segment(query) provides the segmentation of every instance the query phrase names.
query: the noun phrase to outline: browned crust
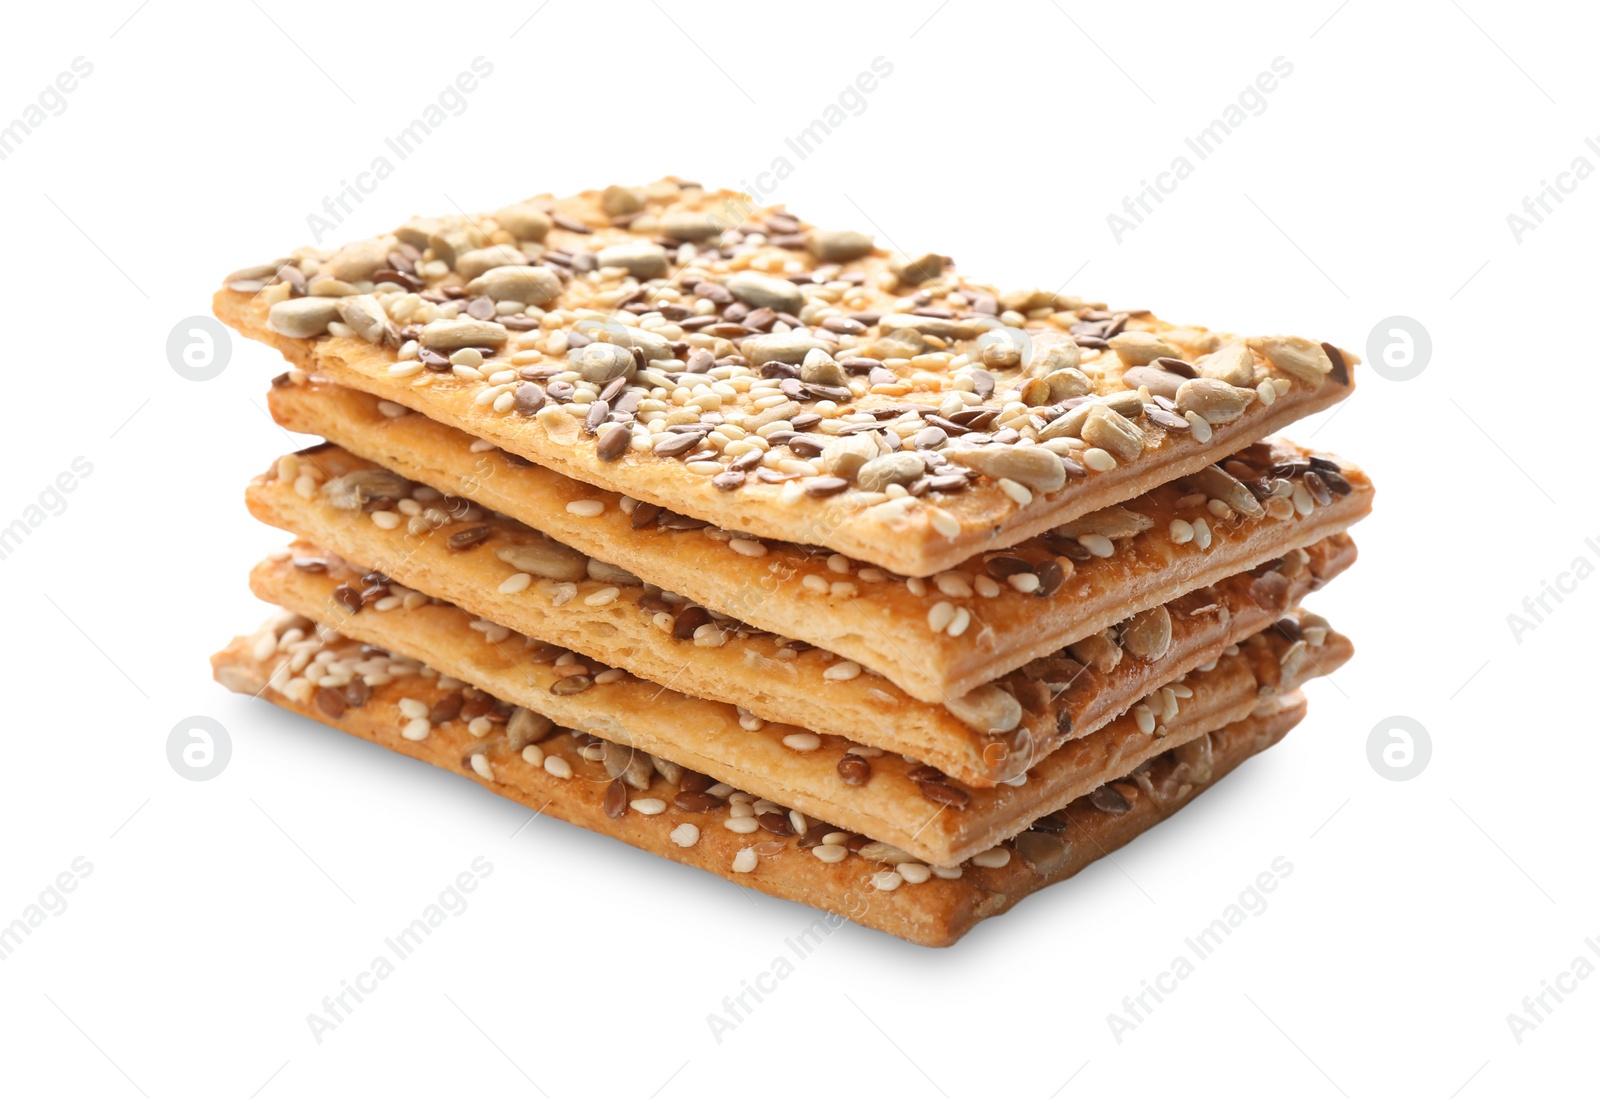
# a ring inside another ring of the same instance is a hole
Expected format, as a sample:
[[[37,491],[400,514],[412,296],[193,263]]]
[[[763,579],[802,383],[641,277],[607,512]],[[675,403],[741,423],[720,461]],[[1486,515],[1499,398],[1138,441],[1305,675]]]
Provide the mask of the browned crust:
[[[271,663],[252,660],[250,638],[240,637],[211,659],[217,680],[235,691],[257,695],[280,707],[467,778],[530,809],[603,834],[774,896],[798,901],[927,947],[951,945],[984,918],[1001,914],[1028,894],[1070,877],[1169,816],[1252,755],[1278,742],[1305,714],[1303,701],[1269,716],[1248,718],[1208,735],[1209,763],[1202,782],[1192,766],[1169,754],[1145,770],[1138,784],[1123,784],[1132,806],[1120,815],[1107,814],[1081,799],[1064,810],[1061,837],[1030,831],[1004,867],[965,866],[959,879],[935,878],[886,893],[873,887],[870,876],[882,867],[856,856],[826,865],[792,840],[759,839],[757,869],[743,874],[730,870],[736,853],[757,843],[715,825],[716,812],[687,814],[672,807],[659,817],[630,812],[615,820],[605,813],[606,774],[599,764],[582,760],[568,734],[557,734],[541,746],[570,759],[576,777],[560,780],[512,755],[476,741],[459,722],[440,726],[424,743],[401,738],[397,699],[415,696],[430,704],[436,698],[411,682],[377,687],[368,703],[334,718],[317,706],[295,703],[269,685]],[[682,848],[667,838],[674,827],[688,820],[701,828],[696,845]],[[463,757],[479,746],[485,749],[495,778],[485,780]],[[671,799],[671,788],[659,777],[649,793]]]
[[[1168,532],[1171,517],[1206,515],[1203,505],[1177,505],[1189,492],[1181,485],[1164,486],[1140,499],[1153,528],[1118,543],[1113,556],[1083,561],[1049,598],[968,598],[962,603],[973,623],[959,638],[929,629],[928,612],[942,596],[917,597],[897,581],[856,584],[857,596],[811,605],[818,621],[833,619],[831,653],[849,646],[875,654],[862,663],[917,700],[942,704],[1137,613],[1342,531],[1369,511],[1373,493],[1365,478],[1352,471],[1350,494],[1289,520],[1246,520],[1235,525],[1216,521],[1210,550],[1173,543]],[[582,640],[553,638],[534,618],[538,602],[525,595],[509,600],[494,597],[499,584],[517,571],[494,555],[494,548],[540,541],[540,535],[510,518],[462,519],[419,535],[379,529],[359,513],[337,509],[323,496],[307,499],[277,480],[276,466],[249,486],[246,500],[257,517],[512,628],[582,650]],[[702,573],[702,585],[740,592],[750,575],[730,575],[743,555],[701,536],[702,556],[689,549],[680,569]],[[327,477],[373,466],[340,448],[325,447],[306,459]],[[704,671],[708,678],[689,689],[760,710],[766,700],[737,697],[712,683],[716,665],[697,661],[690,674]],[[495,534],[469,553],[451,553],[443,544],[453,533],[486,523]],[[652,668],[638,673],[652,679],[678,674],[687,656],[667,670]],[[635,640],[635,660],[649,659],[649,636]],[[768,595],[766,603],[782,603],[798,583]],[[640,618],[612,623],[625,632]],[[786,711],[770,715],[781,721],[794,716]],[[862,590],[896,589],[861,597]]]
[[[474,403],[474,393],[464,384],[441,380],[422,390],[387,373],[396,360],[394,350],[350,337],[289,338],[272,331],[266,324],[267,306],[256,296],[223,288],[213,298],[214,315],[244,335],[272,347],[302,371],[394,401],[579,480],[759,537],[818,544],[905,575],[926,576],[957,566],[980,552],[1008,547],[1085,514],[1134,497],[1211,464],[1349,396],[1354,386],[1329,381],[1313,389],[1299,383],[1268,407],[1255,404],[1234,422],[1213,427],[1211,440],[1202,444],[1189,433],[1167,433],[1159,447],[1116,469],[1080,479],[1018,508],[997,489],[961,493],[939,503],[961,526],[954,538],[938,532],[926,507],[907,512],[846,508],[838,500],[805,500],[779,507],[772,485],[726,493],[672,461],[631,454],[611,463],[597,458],[595,441],[586,436],[560,443],[530,419],[498,414]],[[1173,327],[1150,319],[1156,333]]]
[[[1342,665],[1352,652],[1348,639],[1334,633],[1314,652],[1315,662],[1282,669],[1279,661],[1294,646],[1288,635],[1269,629],[1214,665],[1185,677],[1177,717],[1149,733],[1141,732],[1138,714],[1128,714],[1034,762],[1024,785],[971,788],[948,778],[939,781],[966,796],[965,808],[947,810],[929,799],[917,777],[918,764],[894,754],[871,759],[872,778],[864,787],[847,785],[837,766],[853,740],[831,734],[813,751],[795,751],[784,738],[806,730],[778,722],[747,730],[735,708],[625,675],[596,683],[577,694],[560,694],[555,684],[573,674],[573,666],[552,664],[563,650],[529,646],[517,635],[493,643],[471,625],[472,618],[446,603],[349,614],[332,596],[339,584],[358,584],[359,572],[332,560],[326,572],[304,572],[283,561],[266,561],[252,572],[251,585],[258,597],[337,628],[344,635],[416,659],[499,697],[546,715],[558,724],[651,752],[750,792],[893,844],[933,864],[950,865],[998,843],[1038,818],[1169,748],[1249,715],[1259,704]],[[594,677],[601,667],[586,661],[582,666]]]

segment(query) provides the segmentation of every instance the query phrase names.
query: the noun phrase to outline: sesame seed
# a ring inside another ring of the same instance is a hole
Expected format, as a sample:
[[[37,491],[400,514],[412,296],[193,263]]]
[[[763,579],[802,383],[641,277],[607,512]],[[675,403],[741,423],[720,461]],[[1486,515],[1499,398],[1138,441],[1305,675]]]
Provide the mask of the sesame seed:
[[[1010,862],[1011,854],[1010,850],[1002,846],[997,846],[973,856],[969,861],[976,866],[991,868],[1000,868],[1005,866]]]
[[[1111,539],[1099,534],[1091,533],[1081,534],[1077,539],[1080,545],[1092,555],[1101,558],[1109,558],[1114,552],[1115,546]]]
[[[738,817],[731,816],[723,820],[723,828],[738,834],[749,834],[759,830],[759,824],[753,814],[748,816]]]
[[[842,845],[827,844],[825,839],[824,843],[811,849],[813,856],[825,863],[834,864],[844,861],[849,855],[849,849]]]
[[[635,799],[630,802],[630,807],[641,814],[649,816],[659,815],[666,810],[667,804],[664,800],[652,797]]]
[[[497,590],[501,594],[513,594],[523,591],[529,587],[533,579],[532,574],[517,572],[511,575],[499,585]]]
[[[960,607],[956,612],[945,632],[951,637],[961,637],[971,623],[971,613],[966,607]]]
[[[999,595],[1000,589],[998,582],[986,575],[979,575],[974,580],[973,585],[978,595],[985,598],[993,598]]]
[[[1309,515],[1314,508],[1314,501],[1309,491],[1304,484],[1296,484],[1291,499],[1296,512],[1300,515]]]
[[[585,596],[583,602],[585,606],[596,607],[606,606],[615,602],[620,593],[620,589],[614,586],[608,586]]]
[[[1033,494],[1026,486],[1008,478],[1000,478],[997,483],[1001,490],[1011,499],[1020,506],[1026,506],[1032,502]]]
[[[1169,535],[1174,544],[1186,544],[1193,540],[1195,534],[1193,526],[1185,520],[1179,519],[1173,519],[1169,527]]]
[[[562,757],[553,755],[547,755],[543,762],[544,771],[555,777],[562,779],[570,779],[573,775],[573,770],[570,763]]]
[[[1209,549],[1212,541],[1212,534],[1209,524],[1203,519],[1196,519],[1192,525],[1194,534],[1194,544],[1203,551]]]
[[[1270,379],[1264,379],[1257,387],[1257,395],[1263,406],[1271,406],[1277,398],[1278,394]]]
[[[382,530],[394,530],[401,524],[402,518],[399,513],[387,510],[370,512],[371,521]]]
[[[927,865],[919,863],[901,863],[896,866],[896,871],[906,883],[919,884],[926,882],[931,877],[931,870]]]
[[[521,754],[524,761],[534,767],[542,767],[545,758],[545,754],[542,748],[535,744],[529,744],[524,747]]]
[[[881,891],[892,891],[896,889],[902,884],[903,878],[897,871],[889,870],[883,870],[873,874],[870,880],[873,887]]]
[[[927,617],[928,625],[931,631],[938,633],[947,628],[955,616],[956,610],[954,605],[946,601],[940,601],[930,608]]]
[[[823,673],[824,679],[832,681],[848,681],[856,678],[862,673],[862,668],[858,663],[848,660],[842,660],[826,668]]]
[[[1149,706],[1142,704],[1134,708],[1134,714],[1138,729],[1141,733],[1148,735],[1153,732],[1156,724],[1154,715]]]
[[[961,534],[961,522],[951,513],[935,506],[929,506],[927,509],[931,526],[939,534],[948,539],[955,539]]]
[[[494,775],[486,755],[481,752],[472,754],[470,761],[472,769],[482,778],[486,780],[494,780]]]
[[[821,576],[814,574],[808,574],[801,579],[801,586],[809,591],[825,595],[829,590],[829,582]]]
[[[410,698],[402,698],[398,701],[397,706],[403,716],[409,719],[426,718],[430,711],[430,707],[426,704],[419,700]]]
[[[973,596],[973,589],[968,579],[964,574],[957,572],[945,572],[934,577],[935,585],[941,594],[954,598],[966,598]]]
[[[421,741],[426,739],[431,731],[432,725],[426,717],[421,717],[409,721],[402,729],[402,736],[406,739],[412,741]]]
[[[1213,435],[1211,424],[1196,412],[1191,410],[1185,413],[1185,418],[1191,426],[1191,433],[1196,440],[1202,444],[1210,442]]]
[[[758,858],[753,848],[746,847],[740,850],[735,856],[732,863],[732,870],[737,873],[749,873],[755,870],[758,864]]]
[[[1020,593],[1030,594],[1038,590],[1041,586],[1041,580],[1037,574],[1029,572],[1014,573],[1006,578],[1008,585]]]
[[[767,547],[760,541],[744,538],[731,538],[728,543],[729,547],[741,555],[754,558],[765,557],[768,552]]]
[[[605,502],[601,500],[586,499],[568,502],[565,509],[572,514],[584,517],[597,517],[605,511]]]
[[[1082,452],[1082,463],[1090,469],[1099,472],[1107,472],[1113,470],[1117,467],[1117,461],[1110,453],[1098,447],[1090,447]]]
[[[700,838],[700,829],[693,823],[684,822],[675,827],[669,834],[669,838],[679,847],[686,848],[694,846]]]
[[[959,865],[954,867],[930,867],[933,876],[946,880],[954,880],[959,879],[962,875],[962,869]]]
[[[822,742],[820,736],[810,732],[802,732],[785,735],[781,741],[785,746],[795,751],[804,752],[813,751],[821,747]]]

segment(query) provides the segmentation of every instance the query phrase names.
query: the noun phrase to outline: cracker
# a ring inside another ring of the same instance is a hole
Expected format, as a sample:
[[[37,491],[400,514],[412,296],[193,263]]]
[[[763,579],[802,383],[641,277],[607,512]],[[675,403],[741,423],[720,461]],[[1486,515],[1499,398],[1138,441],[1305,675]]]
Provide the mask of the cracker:
[[[919,859],[946,866],[992,846],[1048,813],[1166,749],[1244,717],[1311,677],[1335,671],[1350,655],[1350,643],[1314,616],[1286,615],[1278,626],[1223,654],[1216,662],[1153,692],[1122,717],[1036,761],[1019,784],[976,789],[913,760],[867,748],[845,737],[818,734],[792,725],[752,721],[733,706],[676,692],[554,647],[532,643],[450,606],[395,592],[381,577],[363,585],[359,571],[299,545],[297,568],[294,556],[262,563],[251,576],[257,596],[331,626],[348,636],[404,655],[570,727],[662,757],[753,793],[902,848]],[[334,592],[361,586],[368,588],[371,607],[352,614]]]
[[[949,946],[981,920],[1004,912],[1025,896],[1072,875],[1172,814],[1249,757],[1279,741],[1304,715],[1304,701],[1292,699],[1272,715],[1248,718],[1153,759],[1124,781],[1074,802],[1049,821],[959,868],[933,869],[912,861],[881,861],[893,855],[855,835],[834,835],[826,825],[810,826],[802,836],[742,835],[726,829],[733,805],[693,812],[675,806],[686,776],[653,776],[648,790],[619,797],[602,764],[585,759],[581,734],[559,733],[513,752],[501,724],[490,721],[494,736],[479,735],[460,717],[443,723],[424,741],[407,740],[400,699],[430,708],[455,691],[413,663],[384,660],[341,640],[283,640],[304,621],[286,615],[250,637],[240,637],[211,659],[216,677],[223,685],[467,778],[540,814],[567,821],[774,896],[806,903],[829,913],[828,930],[846,919],[927,946]],[[353,665],[383,666],[376,676],[400,673],[366,691],[362,704],[339,706],[287,695],[273,671],[289,653],[327,648],[344,649]],[[814,853],[823,846],[843,846],[845,853],[825,860]],[[502,716],[506,707],[489,704],[484,710]]]
[[[607,217],[600,192],[532,201],[564,219],[548,231],[523,214],[444,217],[327,253],[304,249],[279,266],[237,273],[213,299],[217,316],[244,334],[275,347],[297,367],[411,407],[577,479],[759,537],[818,544],[905,575],[928,576],[1189,474],[1349,395],[1353,355],[1303,338],[1227,336],[1041,291],[1006,294],[958,275],[936,255],[906,262],[874,251],[841,262],[813,257],[807,242],[827,238],[785,213],[754,209],[742,196],[663,183],[624,224]],[[618,245],[653,256],[648,266],[605,258]],[[663,232],[697,237],[660,250]],[[774,217],[794,233],[771,233]]]
[[[634,577],[590,559],[592,582],[572,581],[545,559],[564,550],[524,525],[420,489],[338,448],[324,448],[281,462],[251,484],[246,500],[257,517],[509,627],[633,667],[648,678],[688,675],[687,690],[761,710],[765,706],[812,708],[834,692],[829,683],[872,671],[872,686],[893,686],[922,701],[985,714],[995,700],[967,696],[1008,673],[1116,625],[1135,614],[1339,532],[1366,513],[1373,495],[1365,478],[1351,471],[1349,493],[1319,504],[1297,483],[1292,491],[1308,505],[1301,515],[1287,496],[1271,498],[1289,517],[1221,518],[1209,509],[1213,498],[1187,481],[1163,487],[1138,500],[1139,511],[1123,507],[1078,521],[1074,537],[1056,536],[1013,559],[1034,578],[1054,567],[1063,578],[1047,598],[1024,594],[1006,586],[1004,595],[986,599],[973,572],[957,578],[967,596],[925,590],[925,581],[848,577],[849,590],[812,600],[801,583],[774,583],[742,568],[741,543],[690,532],[695,548],[676,570],[702,573],[695,586],[730,592],[716,601],[724,605],[794,601],[816,619],[833,618],[840,646],[877,652],[883,661],[838,660],[830,646],[785,670],[768,665],[788,645],[754,639],[737,665],[694,650],[719,644],[748,623],[699,618],[673,627],[685,632],[698,620],[695,645],[673,648],[636,608],[675,613]],[[573,616],[609,592],[616,598],[594,612],[608,628],[558,636],[550,611],[560,604]],[[771,700],[738,695],[738,684],[760,669],[792,679],[800,694]],[[1261,448],[1257,469],[1307,459],[1295,448]],[[785,710],[767,716],[826,727],[827,715]],[[524,555],[539,549],[541,562],[517,565],[499,555]],[[603,520],[607,502],[595,499],[584,514]],[[502,585],[523,583],[519,571],[533,581],[520,592],[501,593]],[[1011,727],[984,723],[979,731],[1009,732]],[[1181,523],[1187,542],[1175,542],[1174,523]],[[614,639],[603,651],[593,651],[604,635]],[[484,539],[466,548],[451,549],[481,534]],[[628,653],[607,656],[613,645]]]

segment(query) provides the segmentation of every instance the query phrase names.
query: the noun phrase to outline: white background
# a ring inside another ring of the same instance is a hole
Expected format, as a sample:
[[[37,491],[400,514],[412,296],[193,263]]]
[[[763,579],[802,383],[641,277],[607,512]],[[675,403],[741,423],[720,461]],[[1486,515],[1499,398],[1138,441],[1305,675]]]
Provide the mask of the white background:
[[[893,4],[496,3],[437,5],[131,1],[103,6],[23,5],[8,11],[0,121],[16,117],[78,56],[94,70],[0,165],[6,229],[4,526],[79,456],[94,470],[0,567],[9,622],[0,923],[10,922],[81,855],[93,870],[0,968],[0,1088],[12,1094],[207,1096],[466,1093],[647,1096],[738,1092],[944,1094],[1496,1095],[1590,1090],[1600,979],[1587,979],[1518,1043],[1506,1019],[1600,937],[1592,826],[1597,749],[1591,671],[1600,579],[1587,579],[1518,643],[1506,618],[1581,556],[1600,564],[1592,457],[1598,180],[1586,180],[1519,243],[1506,217],[1600,136],[1592,24],[1578,5],[1442,0],[1119,6],[1043,0]],[[196,384],[168,367],[165,340],[230,270],[311,241],[306,219],[478,55],[494,73],[329,239],[371,235],[418,215],[675,174],[737,188],[787,154],[794,170],[768,197],[823,225],[867,229],[907,250],[933,248],[1007,287],[1041,285],[1231,331],[1312,334],[1361,352],[1380,319],[1409,315],[1431,332],[1433,358],[1415,381],[1387,382],[1365,366],[1353,401],[1293,434],[1362,462],[1381,490],[1357,567],[1314,602],[1360,649],[1334,681],[1312,685],[1309,721],[1166,827],[939,953],[849,926],[834,934],[738,1028],[714,1041],[705,1016],[765,969],[813,914],[544,819],[459,781],[225,692],[208,680],[207,654],[264,616],[244,584],[249,565],[281,540],[242,508],[243,483],[291,444],[262,411],[275,356],[237,341],[221,377]],[[494,865],[469,904],[318,1045],[305,1019],[479,855]],[[1294,871],[1221,949],[1119,1044],[1106,1021],[1280,855]],[[1294,70],[1234,134],[1119,244],[1105,219],[1280,56]],[[195,713],[224,723],[234,754],[219,778],[193,783],[167,763],[168,730]],[[1396,783],[1368,763],[1368,734],[1393,714],[1413,717],[1431,733],[1432,759],[1419,777]],[[893,74],[805,161],[783,146],[880,55]]]

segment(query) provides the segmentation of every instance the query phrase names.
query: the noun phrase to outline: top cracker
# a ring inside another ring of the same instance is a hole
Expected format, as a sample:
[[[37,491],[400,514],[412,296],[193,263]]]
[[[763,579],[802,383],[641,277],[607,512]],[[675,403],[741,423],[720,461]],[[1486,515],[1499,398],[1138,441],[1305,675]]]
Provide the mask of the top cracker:
[[[865,234],[814,228],[778,208],[758,209],[747,196],[668,179],[642,188],[611,187],[558,200],[545,195],[483,215],[413,219],[390,234],[330,250],[312,248],[232,274],[214,300],[216,315],[245,334],[275,346],[295,365],[412,408],[562,473],[737,532],[828,548],[906,576],[928,576],[1191,473],[1348,395],[1353,355],[1299,336],[1233,337],[1039,290],[1001,292],[957,274],[945,257],[887,255]]]

